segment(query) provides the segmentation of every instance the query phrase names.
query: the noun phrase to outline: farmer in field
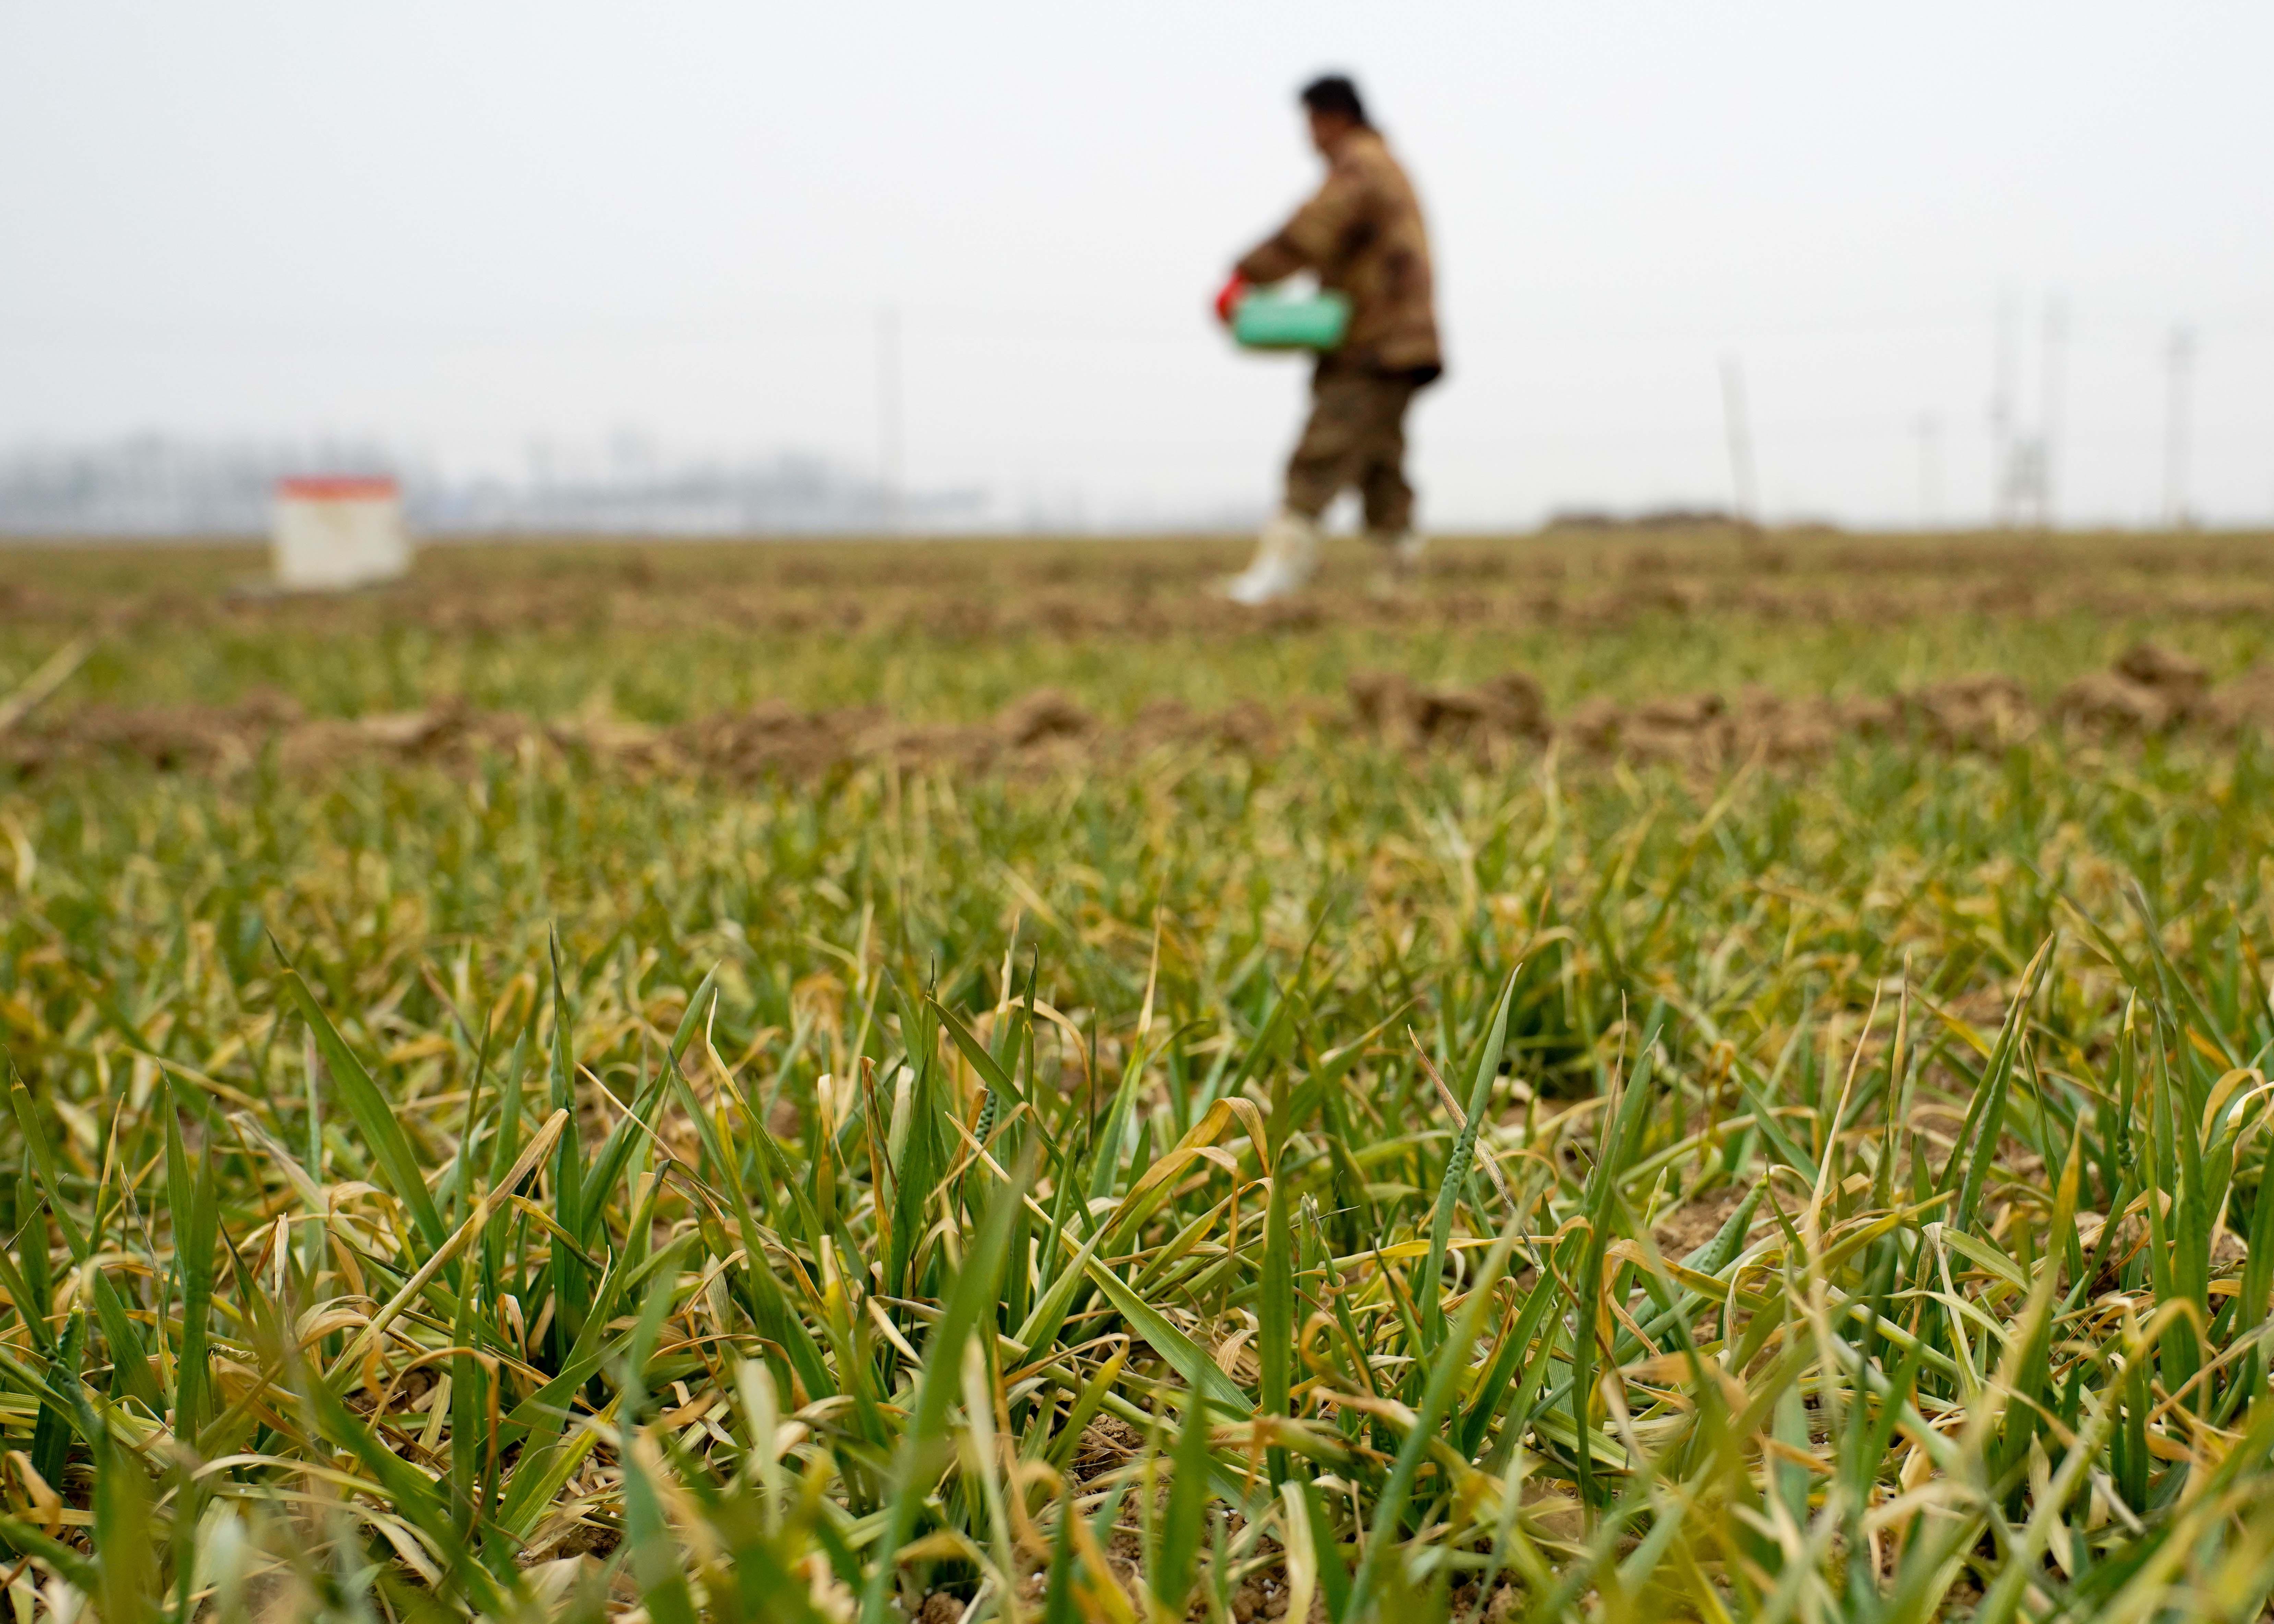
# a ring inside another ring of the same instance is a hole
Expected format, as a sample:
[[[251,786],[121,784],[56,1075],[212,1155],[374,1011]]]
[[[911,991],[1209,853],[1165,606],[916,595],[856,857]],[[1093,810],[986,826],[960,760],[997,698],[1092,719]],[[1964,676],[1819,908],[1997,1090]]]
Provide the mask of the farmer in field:
[[[1414,189],[1367,114],[1353,82],[1339,75],[1320,78],[1300,93],[1313,144],[1328,166],[1324,183],[1281,229],[1240,259],[1217,299],[1217,313],[1229,325],[1249,290],[1306,271],[1349,302],[1349,322],[1337,346],[1320,351],[1313,376],[1311,414],[1287,467],[1283,508],[1262,530],[1254,562],[1224,589],[1236,602],[1256,605],[1298,590],[1314,570],[1321,515],[1344,488],[1359,490],[1367,537],[1383,548],[1393,573],[1407,573],[1419,563],[1425,542],[1413,527],[1414,492],[1404,475],[1404,417],[1415,394],[1442,374],[1427,237]]]

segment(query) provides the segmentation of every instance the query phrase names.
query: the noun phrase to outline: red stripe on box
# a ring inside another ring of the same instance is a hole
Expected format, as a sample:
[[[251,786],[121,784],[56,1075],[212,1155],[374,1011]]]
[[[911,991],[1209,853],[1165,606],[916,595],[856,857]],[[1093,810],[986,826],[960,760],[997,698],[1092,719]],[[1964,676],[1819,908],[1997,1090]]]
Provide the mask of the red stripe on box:
[[[275,490],[279,497],[309,500],[335,500],[393,498],[398,493],[396,481],[388,477],[334,476],[288,477],[278,480]]]

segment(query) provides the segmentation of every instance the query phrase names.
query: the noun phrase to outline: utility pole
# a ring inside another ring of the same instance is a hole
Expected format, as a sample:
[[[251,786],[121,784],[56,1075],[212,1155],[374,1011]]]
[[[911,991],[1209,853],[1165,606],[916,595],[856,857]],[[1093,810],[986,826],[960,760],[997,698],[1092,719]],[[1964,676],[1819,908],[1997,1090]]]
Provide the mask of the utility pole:
[[[2058,292],[2048,292],[2042,316],[2041,336],[2040,426],[2037,473],[2038,516],[2041,527],[2049,530],[2055,527],[2059,440],[2061,426],[2061,409],[2068,323],[2066,297]]]
[[[2172,328],[2166,349],[2167,389],[2166,432],[2165,453],[2165,508],[2167,524],[2173,529],[2187,529],[2191,522],[2187,490],[2191,430],[2191,387],[2195,338],[2191,329],[2182,326]]]
[[[1926,412],[1916,418],[1915,432],[1917,438],[1920,514],[1920,524],[1923,530],[1939,528],[1941,521],[1940,417],[1937,413]]]
[[[2015,342],[2017,313],[2012,294],[2001,289],[1996,307],[1992,392],[1990,408],[1992,446],[1992,516],[1994,528],[2006,529],[2011,524],[2013,441],[2014,430],[2017,360]]]
[[[1741,523],[1751,524],[1758,521],[1753,455],[1741,365],[1736,356],[1725,356],[1721,364],[1721,382],[1736,516]]]
[[[887,304],[878,312],[877,335],[877,420],[878,477],[881,495],[882,527],[886,533],[899,533],[902,524],[902,477],[903,436],[900,313],[896,306]]]

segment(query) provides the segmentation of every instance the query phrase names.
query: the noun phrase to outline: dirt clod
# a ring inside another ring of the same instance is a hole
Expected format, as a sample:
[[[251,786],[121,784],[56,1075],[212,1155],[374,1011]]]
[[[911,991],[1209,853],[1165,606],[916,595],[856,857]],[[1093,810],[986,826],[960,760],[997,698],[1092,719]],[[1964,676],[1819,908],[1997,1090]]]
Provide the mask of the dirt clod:
[[[1954,752],[1993,752],[2026,741],[2049,722],[2091,738],[2138,737],[2203,727],[2228,736],[2250,729],[2274,733],[2274,666],[2255,667],[2214,690],[2200,664],[2145,643],[2127,652],[2111,670],[2079,677],[2041,711],[2018,680],[1998,672],[1944,680],[1890,697],[1790,696],[1748,687],[1732,703],[1714,692],[1662,695],[1625,705],[1604,695],[1587,697],[1555,720],[1540,683],[1525,673],[1507,672],[1469,688],[1425,688],[1397,671],[1359,672],[1348,678],[1346,711],[1301,700],[1275,707],[1250,698],[1209,714],[1171,698],[1146,702],[1126,726],[1111,726],[1058,688],[1037,689],[1012,703],[988,726],[901,725],[877,706],[804,711],[777,699],[666,727],[592,715],[545,723],[521,713],[480,710],[461,697],[411,710],[348,718],[307,718],[285,696],[257,691],[234,705],[122,708],[99,703],[38,716],[0,737],[0,767],[32,772],[76,760],[130,758],[162,771],[231,774],[269,758],[288,771],[319,772],[365,758],[416,761],[465,771],[483,756],[546,747],[620,770],[686,773],[749,781],[773,775],[805,778],[872,759],[915,770],[1042,771],[1069,756],[1122,762],[1165,746],[1266,756],[1304,732],[1357,728],[1404,751],[1459,748],[1485,756],[1562,738],[1577,756],[1661,760],[1708,769],[1753,759],[1797,763],[1826,755],[1845,736],[1902,739]]]
[[[1066,693],[1058,688],[1043,688],[1029,693],[1005,708],[998,718],[998,727],[1013,746],[1026,748],[1053,739],[1084,739],[1096,731],[1096,718]]]

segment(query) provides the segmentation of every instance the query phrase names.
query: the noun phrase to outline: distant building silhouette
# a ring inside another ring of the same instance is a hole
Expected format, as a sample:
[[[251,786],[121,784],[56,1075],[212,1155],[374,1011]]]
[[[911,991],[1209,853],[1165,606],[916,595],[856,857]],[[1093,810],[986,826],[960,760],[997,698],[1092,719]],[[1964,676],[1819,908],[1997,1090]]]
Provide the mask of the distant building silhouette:
[[[818,534],[878,531],[895,519],[908,528],[952,527],[981,518],[990,504],[982,490],[892,491],[873,477],[849,473],[824,458],[790,454],[740,460],[672,460],[659,454],[617,455],[592,473],[562,473],[543,458],[526,478],[448,478],[373,443],[344,442],[294,447],[207,443],[146,434],[97,446],[0,451],[0,534],[56,536],[259,535],[267,532],[273,490],[278,478],[310,474],[388,474],[401,481],[407,518],[415,530],[431,535],[532,532],[688,535],[746,533]]]

